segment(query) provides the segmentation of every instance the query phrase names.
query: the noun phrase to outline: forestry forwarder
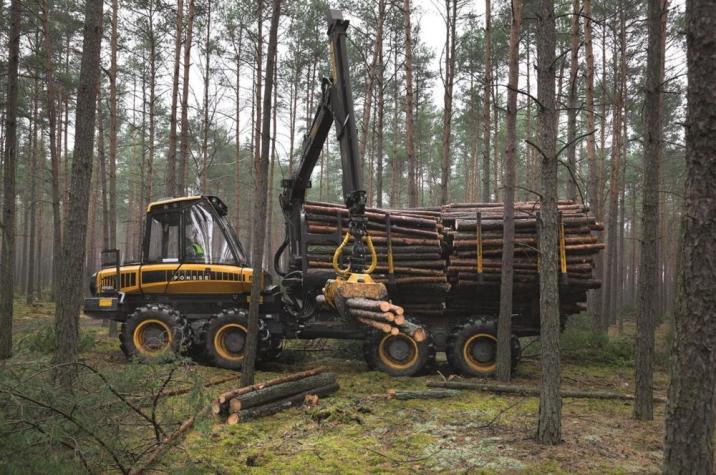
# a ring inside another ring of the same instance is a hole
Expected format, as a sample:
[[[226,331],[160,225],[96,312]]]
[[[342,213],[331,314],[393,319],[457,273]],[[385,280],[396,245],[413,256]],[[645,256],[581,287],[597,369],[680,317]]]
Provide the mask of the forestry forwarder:
[[[282,181],[283,190],[280,200],[286,223],[286,239],[274,258],[275,270],[282,276],[279,285],[271,285],[270,276],[265,273],[260,307],[259,342],[259,359],[267,360],[279,356],[285,339],[341,338],[366,340],[365,354],[370,366],[395,375],[414,375],[434,361],[435,349],[427,330],[410,322],[401,308],[387,302],[388,292],[383,284],[373,282],[369,275],[376,266],[376,254],[367,232],[366,193],[362,186],[356,127],[346,49],[347,22],[338,10],[331,10],[327,19],[331,51],[331,78],[322,80],[322,99],[304,143],[300,163],[292,177]],[[102,268],[92,279],[91,290],[93,297],[85,299],[84,310],[90,317],[122,321],[120,335],[121,348],[126,356],[149,360],[185,351],[197,358],[224,368],[237,369],[241,367],[248,324],[248,306],[253,273],[242,247],[226,217],[228,207],[216,196],[190,196],[154,202],[148,206],[141,262],[121,264],[118,249],[102,251]],[[333,122],[336,128],[341,153],[344,200],[349,213],[348,229],[334,255],[334,270],[307,270],[306,245],[323,239],[307,235],[303,206],[311,175]],[[287,253],[287,271],[280,270],[280,257]],[[352,239],[351,256],[341,256],[343,249]],[[340,267],[346,259],[350,264]]]

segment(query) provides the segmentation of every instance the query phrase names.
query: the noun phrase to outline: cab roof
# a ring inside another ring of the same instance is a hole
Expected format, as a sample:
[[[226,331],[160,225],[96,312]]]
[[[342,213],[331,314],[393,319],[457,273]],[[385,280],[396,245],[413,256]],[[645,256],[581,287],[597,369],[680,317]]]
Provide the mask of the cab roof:
[[[150,203],[147,208],[147,213],[148,213],[157,208],[166,206],[178,203],[193,202],[193,201],[206,200],[214,206],[218,211],[225,211],[227,208],[221,199],[212,195],[197,195],[193,196],[189,196],[164,199]]]

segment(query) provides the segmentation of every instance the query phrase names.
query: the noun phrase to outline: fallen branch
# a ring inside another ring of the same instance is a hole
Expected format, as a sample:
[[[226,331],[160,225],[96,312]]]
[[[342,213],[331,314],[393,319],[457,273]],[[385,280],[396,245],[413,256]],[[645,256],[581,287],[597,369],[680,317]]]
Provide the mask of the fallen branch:
[[[473,390],[497,393],[498,394],[511,394],[530,397],[536,396],[540,396],[540,387],[529,387],[513,385],[504,385],[488,383],[481,383],[462,381],[427,381],[427,387],[466,390]],[[610,400],[624,400],[631,401],[635,399],[634,395],[619,393],[595,391],[561,390],[561,396],[567,398],[580,398]],[[652,399],[656,402],[665,403],[667,399],[656,396]]]

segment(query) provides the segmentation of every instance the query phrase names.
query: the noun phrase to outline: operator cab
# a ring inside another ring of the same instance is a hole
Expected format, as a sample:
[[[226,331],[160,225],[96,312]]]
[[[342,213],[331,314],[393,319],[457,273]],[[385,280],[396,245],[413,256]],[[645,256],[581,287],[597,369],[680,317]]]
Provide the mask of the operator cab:
[[[227,206],[216,196],[193,196],[156,202],[148,206],[143,251],[142,264],[171,264],[176,263],[199,264],[215,264],[248,267],[248,260],[241,244],[227,218]]]

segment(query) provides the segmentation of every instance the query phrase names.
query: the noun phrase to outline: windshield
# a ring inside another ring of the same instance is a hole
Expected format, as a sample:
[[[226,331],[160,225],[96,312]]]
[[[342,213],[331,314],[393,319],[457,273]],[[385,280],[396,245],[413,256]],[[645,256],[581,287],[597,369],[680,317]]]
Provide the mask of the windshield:
[[[219,217],[207,203],[200,202],[186,209],[184,223],[184,258],[185,262],[197,263],[238,265],[237,258],[232,250],[232,235],[227,238],[224,218]]]
[[[240,241],[236,235],[234,227],[226,216],[222,216],[220,219],[223,225],[224,229],[226,229],[228,239],[229,239],[234,246],[237,252],[240,265],[248,265],[249,261],[247,256]]]

